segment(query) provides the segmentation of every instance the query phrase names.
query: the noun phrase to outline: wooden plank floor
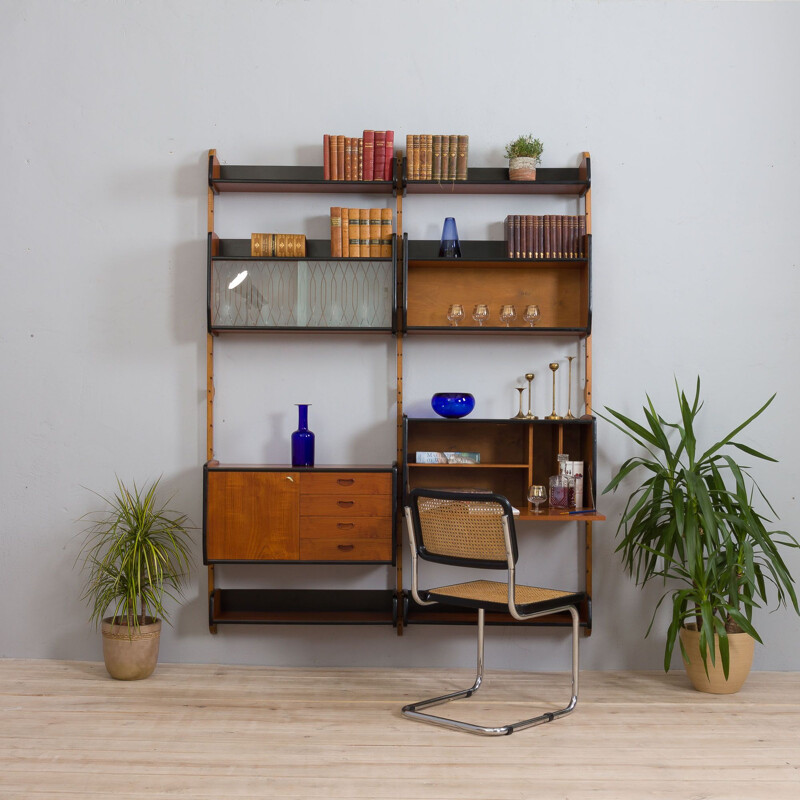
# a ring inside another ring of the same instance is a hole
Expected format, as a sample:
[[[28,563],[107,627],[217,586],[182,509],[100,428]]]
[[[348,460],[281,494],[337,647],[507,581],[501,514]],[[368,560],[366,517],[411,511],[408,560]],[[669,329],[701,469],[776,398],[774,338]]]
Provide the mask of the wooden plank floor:
[[[695,693],[682,673],[584,672],[577,711],[563,720],[500,738],[479,737],[404,720],[398,711],[404,703],[468,685],[474,676],[469,671],[352,669],[301,669],[161,664],[149,680],[130,683],[111,681],[101,663],[0,660],[0,799],[5,800],[56,798],[114,798],[121,800],[295,798],[401,798],[405,800],[478,800],[695,798],[800,799],[800,673],[753,673],[738,696],[714,696]],[[481,723],[506,723],[561,704],[569,693],[566,675],[490,672],[479,696],[448,707]]]

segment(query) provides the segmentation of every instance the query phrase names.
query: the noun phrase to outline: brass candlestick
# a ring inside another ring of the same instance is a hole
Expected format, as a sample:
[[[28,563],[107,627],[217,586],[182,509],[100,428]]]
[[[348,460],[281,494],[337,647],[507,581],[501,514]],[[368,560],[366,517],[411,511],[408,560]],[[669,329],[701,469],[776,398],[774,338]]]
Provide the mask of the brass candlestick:
[[[522,406],[523,402],[523,398],[524,386],[516,387],[516,389],[519,393],[519,412],[510,419],[524,419],[525,417]]]
[[[528,383],[528,410],[525,419],[538,419],[538,417],[532,413],[531,405],[532,403],[532,382],[535,376],[534,373],[526,373],[525,377]]]
[[[564,418],[570,420],[577,418],[571,413],[571,370],[572,362],[575,357],[573,356],[568,356],[569,365],[568,370],[569,379],[568,380],[568,409],[567,413]]]
[[[553,377],[553,383],[552,387],[553,397],[553,403],[552,410],[551,414],[546,417],[546,419],[551,420],[558,420],[563,418],[555,413],[555,374],[559,367],[558,363],[552,361],[549,365],[550,370],[552,371]]]

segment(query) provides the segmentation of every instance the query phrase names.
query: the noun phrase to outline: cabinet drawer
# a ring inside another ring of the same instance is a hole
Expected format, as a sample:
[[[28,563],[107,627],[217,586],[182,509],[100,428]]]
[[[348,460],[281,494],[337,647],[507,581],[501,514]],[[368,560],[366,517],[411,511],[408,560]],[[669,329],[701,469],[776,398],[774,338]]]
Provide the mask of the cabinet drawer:
[[[392,558],[392,545],[391,538],[385,539],[370,539],[338,537],[334,538],[300,538],[300,560],[337,561],[383,561],[390,562]]]
[[[300,527],[300,537],[306,539],[324,539],[341,540],[364,539],[392,539],[392,517],[308,517],[301,518]]]
[[[372,494],[391,495],[392,491],[392,477],[391,473],[344,472],[332,473],[302,473],[300,479],[300,489],[301,495],[312,495],[333,494],[338,495],[355,494],[368,495]]]
[[[365,496],[359,495],[319,494],[301,496],[300,517],[392,517],[392,499],[390,495],[371,495]]]

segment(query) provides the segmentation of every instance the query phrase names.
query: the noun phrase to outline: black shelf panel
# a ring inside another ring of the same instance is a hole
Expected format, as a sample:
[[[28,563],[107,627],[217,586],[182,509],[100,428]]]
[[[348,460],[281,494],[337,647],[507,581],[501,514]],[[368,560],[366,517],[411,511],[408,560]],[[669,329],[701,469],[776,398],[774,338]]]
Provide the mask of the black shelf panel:
[[[482,423],[518,425],[566,425],[570,426],[587,425],[592,425],[596,418],[586,415],[572,420],[565,419],[551,420],[542,418],[534,420],[528,419],[502,418],[475,418],[468,416],[456,419],[451,419],[437,416],[423,417],[404,417],[409,423],[422,422],[435,422],[450,425],[455,425],[473,423]]]
[[[395,187],[393,181],[333,181],[324,179],[323,166],[267,166],[219,165],[217,177],[211,163],[209,173],[209,186],[216,192],[279,192],[294,193],[298,192],[331,193],[376,194],[392,195]]]
[[[369,261],[392,262],[392,256],[385,257],[369,256],[361,258],[339,257],[331,257],[330,240],[306,239],[306,255],[281,258],[277,257],[256,258],[250,255],[251,251],[251,239],[214,239],[216,253],[212,256],[212,260],[272,261],[285,262],[310,261],[323,261],[362,262]]]
[[[405,194],[493,194],[564,195],[578,197],[584,196],[591,186],[589,159],[585,159],[585,165],[574,168],[537,168],[536,181],[509,181],[507,167],[468,167],[467,180],[424,181],[404,179],[403,188]]]
[[[576,265],[585,264],[589,257],[575,258],[508,258],[506,246],[504,241],[468,240],[460,240],[462,258],[445,258],[439,257],[440,242],[436,240],[424,240],[408,239],[406,243],[407,251],[407,261],[412,262],[423,262],[444,265],[452,264],[454,268],[491,263],[501,263],[505,266],[519,266],[523,268],[533,268],[537,266],[550,267],[554,264]],[[589,249],[587,244],[587,254]]]
[[[484,335],[492,334],[512,336],[516,335],[531,336],[577,336],[581,337],[588,336],[591,330],[587,327],[571,328],[520,327],[522,326],[505,327],[466,325],[456,326],[406,326],[402,332],[409,335],[418,334],[453,335],[458,336],[480,334]]]
[[[319,590],[303,589],[299,590],[261,589],[216,589],[209,597],[209,624],[330,624],[363,625],[397,625],[397,599],[394,590]]]

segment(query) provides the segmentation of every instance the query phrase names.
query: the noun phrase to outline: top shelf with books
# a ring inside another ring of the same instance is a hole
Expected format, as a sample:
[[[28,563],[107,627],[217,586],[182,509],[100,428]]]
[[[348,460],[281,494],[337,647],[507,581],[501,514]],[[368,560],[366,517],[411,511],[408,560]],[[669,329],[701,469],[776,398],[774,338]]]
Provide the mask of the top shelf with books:
[[[468,168],[466,180],[411,180],[406,177],[405,162],[402,177],[402,186],[403,194],[491,194],[560,195],[576,197],[583,197],[591,187],[591,168],[589,155],[585,153],[579,166],[575,168],[536,168],[536,181],[509,181],[508,168],[492,167]]]
[[[395,188],[395,181],[335,181],[323,179],[323,166],[258,166],[220,165],[215,156],[209,156],[209,186],[215,193],[226,192],[253,192],[257,193],[276,192],[284,192],[380,194],[392,195]]]

